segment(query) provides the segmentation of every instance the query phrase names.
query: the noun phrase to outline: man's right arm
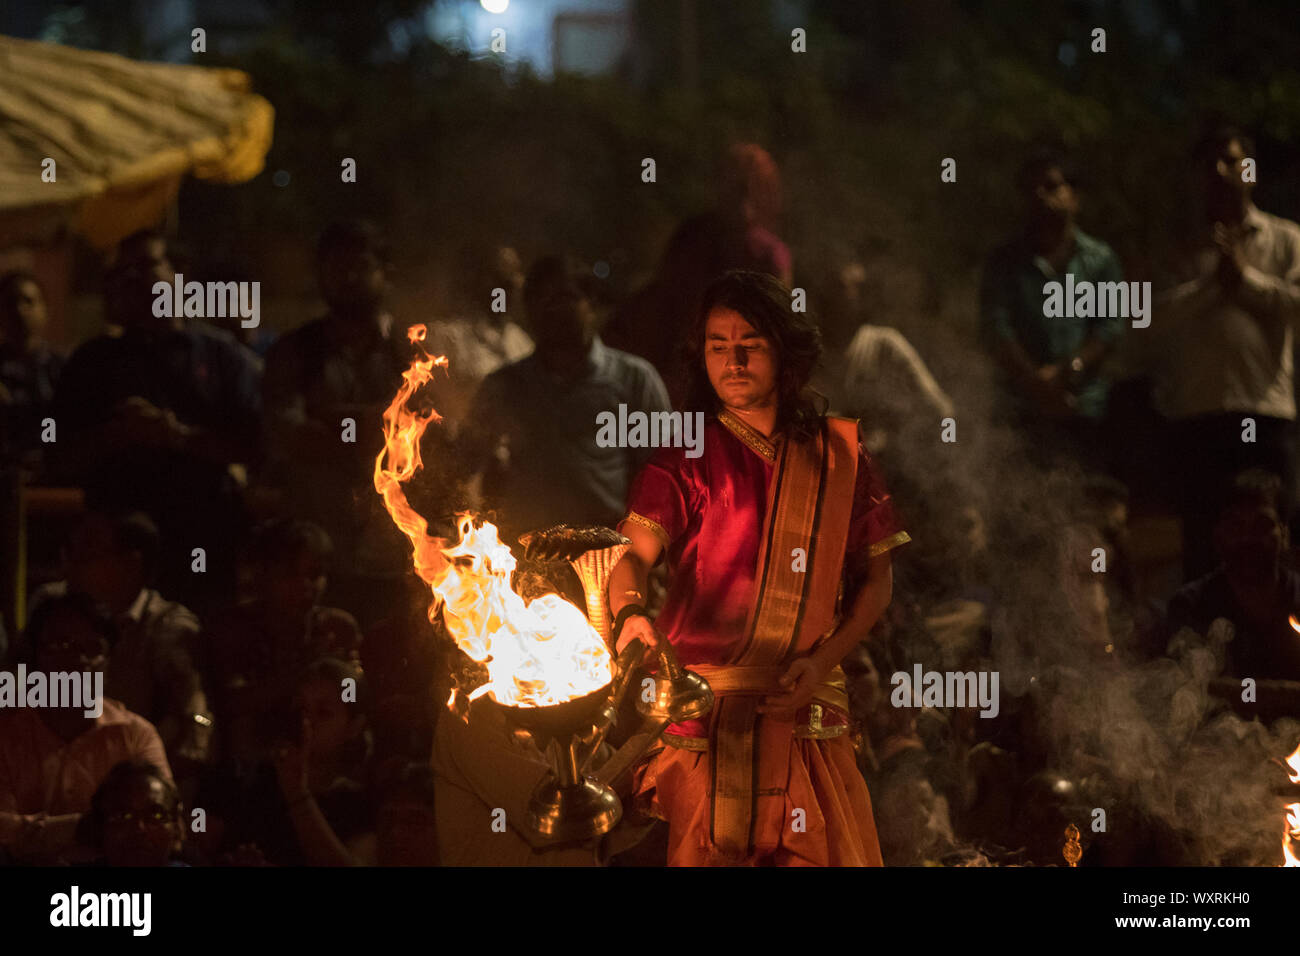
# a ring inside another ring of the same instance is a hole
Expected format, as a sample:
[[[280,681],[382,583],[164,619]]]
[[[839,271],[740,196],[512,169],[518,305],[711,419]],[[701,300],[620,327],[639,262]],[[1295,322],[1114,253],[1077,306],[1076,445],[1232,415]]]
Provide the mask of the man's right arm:
[[[81,814],[69,814],[50,816],[43,812],[25,813],[18,811],[18,800],[11,783],[14,778],[11,767],[6,766],[8,754],[0,753],[0,845],[20,860],[42,860],[75,842],[75,833]]]
[[[987,347],[1015,384],[1026,389],[1034,379],[1037,367],[1017,340],[1011,319],[1011,308],[1007,300],[1006,287],[1010,280],[1000,262],[1000,256],[995,254],[986,262],[981,280],[979,308],[979,332]]]
[[[626,607],[634,605],[644,606],[648,589],[648,576],[663,550],[663,545],[657,535],[638,524],[628,522],[623,529],[623,534],[631,540],[631,546],[613,570],[609,579],[608,590],[611,614],[615,617]],[[631,640],[640,639],[649,648],[657,643],[652,622],[647,615],[635,614],[626,620],[618,637],[616,653],[620,653]]]
[[[649,573],[665,550],[685,532],[692,509],[691,480],[683,473],[685,461],[682,449],[660,449],[633,481],[628,498],[628,511],[616,529],[630,540],[630,547],[611,574],[608,590],[611,613],[616,617],[630,606],[647,604]],[[657,645],[656,634],[649,616],[634,613],[624,621],[622,629],[616,637],[616,654],[632,640],[639,637],[648,648]]]
[[[1012,386],[1037,406],[1042,413],[1051,416],[1070,415],[1072,398],[1065,387],[1065,369],[1063,365],[1038,365],[1021,344],[1011,321],[1012,311],[1006,288],[1013,280],[1000,265],[996,255],[986,264],[980,290],[980,334],[994,358],[1004,370]]]

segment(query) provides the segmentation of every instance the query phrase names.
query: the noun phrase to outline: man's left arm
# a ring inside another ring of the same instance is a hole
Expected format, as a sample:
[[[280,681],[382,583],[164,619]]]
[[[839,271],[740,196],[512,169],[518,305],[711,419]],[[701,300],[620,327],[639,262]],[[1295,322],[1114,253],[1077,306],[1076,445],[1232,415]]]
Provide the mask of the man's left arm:
[[[860,643],[866,639],[892,599],[892,556],[887,551],[867,560],[866,579],[858,591],[847,615],[830,637],[808,655],[794,660],[780,680],[787,693],[778,697],[767,697],[758,712],[777,711],[800,708],[811,702],[814,693],[830,673]]]
[[[822,670],[829,671],[837,665],[860,643],[866,640],[892,599],[892,554],[888,551],[867,560],[866,579],[854,599],[848,614],[833,634],[811,655]]]
[[[1279,274],[1271,274],[1250,264],[1246,258],[1242,239],[1238,236],[1223,239],[1215,235],[1225,261],[1227,278],[1226,283],[1235,297],[1248,311],[1257,316],[1278,316],[1292,323],[1300,319],[1300,230],[1289,224],[1277,227],[1275,244],[1284,246],[1285,251],[1271,258],[1284,264]]]

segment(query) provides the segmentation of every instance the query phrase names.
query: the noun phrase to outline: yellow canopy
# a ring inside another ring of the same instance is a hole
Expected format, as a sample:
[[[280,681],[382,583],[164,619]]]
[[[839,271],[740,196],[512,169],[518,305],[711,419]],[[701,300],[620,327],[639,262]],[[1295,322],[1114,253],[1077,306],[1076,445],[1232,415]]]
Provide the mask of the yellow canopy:
[[[0,36],[0,218],[30,222],[56,217],[68,221],[96,247],[107,248],[126,235],[159,222],[186,172],[213,182],[239,183],[259,174],[271,142],[274,111],[268,100],[250,92],[250,78],[241,71],[184,65],[138,62],[116,55]],[[45,159],[54,159],[54,182],[42,180]]]

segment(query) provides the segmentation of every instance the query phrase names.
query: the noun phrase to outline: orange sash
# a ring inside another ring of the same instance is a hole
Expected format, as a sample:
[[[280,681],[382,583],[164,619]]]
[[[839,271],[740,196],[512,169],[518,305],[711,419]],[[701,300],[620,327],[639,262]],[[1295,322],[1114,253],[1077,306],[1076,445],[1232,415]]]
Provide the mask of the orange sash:
[[[812,650],[837,624],[837,609],[858,459],[857,421],[827,417],[815,441],[781,440],[771,484],[756,573],[757,598],[748,618],[745,639],[728,664],[749,668],[773,668],[778,675],[796,658]],[[753,693],[720,694],[711,722],[712,813],[709,836],[716,847],[733,856],[776,847],[754,845],[758,798],[783,795],[789,772],[789,738],[794,732],[795,714],[757,714],[763,696]],[[806,570],[796,570],[797,549],[802,549]],[[761,747],[769,737],[777,746]],[[764,828],[764,844],[772,839]]]

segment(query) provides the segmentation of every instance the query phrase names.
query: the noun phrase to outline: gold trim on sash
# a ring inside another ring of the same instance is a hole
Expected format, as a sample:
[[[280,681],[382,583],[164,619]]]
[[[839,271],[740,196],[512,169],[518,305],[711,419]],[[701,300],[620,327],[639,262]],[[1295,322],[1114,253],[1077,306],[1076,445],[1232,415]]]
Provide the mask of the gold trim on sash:
[[[808,723],[794,727],[794,737],[801,739],[832,739],[844,735],[850,729],[848,724],[821,726],[810,718]],[[674,748],[696,752],[709,752],[709,739],[705,737],[697,737],[664,732],[660,737],[663,742]]]
[[[770,462],[776,462],[776,445],[760,433],[725,409],[717,414],[718,420],[750,448]]]
[[[900,531],[870,546],[868,553],[869,557],[875,557],[912,540],[907,532]]]
[[[779,685],[779,678],[787,668],[783,666],[765,666],[691,665],[691,670],[707,681],[716,698],[739,695],[760,696],[783,693],[785,689]],[[812,700],[848,713],[848,701],[843,670],[838,664],[814,692]]]

